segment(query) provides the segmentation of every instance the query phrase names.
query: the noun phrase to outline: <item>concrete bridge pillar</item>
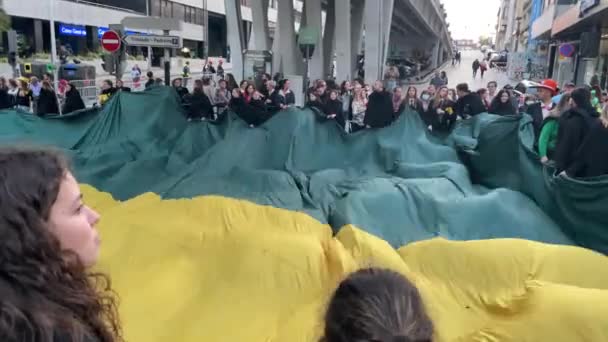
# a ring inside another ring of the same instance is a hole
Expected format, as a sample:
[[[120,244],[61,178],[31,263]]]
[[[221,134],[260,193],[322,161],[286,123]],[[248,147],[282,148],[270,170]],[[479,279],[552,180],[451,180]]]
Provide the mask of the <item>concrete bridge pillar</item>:
[[[330,74],[328,73],[332,70],[334,57],[336,37],[336,5],[335,1],[328,1],[326,9],[326,13],[325,26],[323,34],[323,63],[325,70],[324,76]]]
[[[382,52],[384,49],[384,43],[385,39],[383,29],[383,4],[382,0],[367,0],[365,3],[365,11],[364,15],[365,25],[365,79],[366,83],[372,83],[381,78],[382,62]]]
[[[287,75],[301,75],[302,63],[301,54],[295,40],[294,13],[293,1],[278,1],[278,20],[277,27],[275,31],[275,43],[273,46],[273,66],[275,72],[279,71]]]
[[[394,4],[393,0],[367,0],[365,4],[365,79],[368,83],[383,79],[383,74],[388,46],[388,42],[390,34],[390,28],[392,21],[393,6]]]
[[[245,46],[244,41],[244,34],[243,30],[240,0],[224,0],[226,12],[228,43],[230,47],[230,54],[232,66],[232,73],[237,81],[243,80],[243,56],[242,52]]]
[[[435,41],[432,48],[431,67],[434,69],[438,67],[440,65],[439,64],[441,45],[438,39],[436,42]]]
[[[364,18],[365,4],[365,0],[351,0],[351,41],[351,79],[355,79],[357,75],[356,71],[357,63],[358,62],[357,57],[362,51],[363,34]]]
[[[336,48],[336,79],[340,82],[344,80],[350,80],[354,78],[352,73],[354,69],[353,62],[353,58],[351,58],[352,49],[351,16],[351,0],[335,0],[335,12],[336,34],[335,44]]]
[[[249,41],[248,48],[251,50],[269,50],[270,46],[268,20],[268,10],[269,0],[251,0],[250,2],[252,13],[252,28],[251,37]]]
[[[324,50],[322,34],[323,36],[322,23],[322,15],[321,0],[305,0],[306,26],[314,29],[318,34],[317,42],[315,44],[315,49],[309,65],[309,72],[311,80],[324,78],[325,74],[325,66],[323,62],[324,55],[323,50]]]

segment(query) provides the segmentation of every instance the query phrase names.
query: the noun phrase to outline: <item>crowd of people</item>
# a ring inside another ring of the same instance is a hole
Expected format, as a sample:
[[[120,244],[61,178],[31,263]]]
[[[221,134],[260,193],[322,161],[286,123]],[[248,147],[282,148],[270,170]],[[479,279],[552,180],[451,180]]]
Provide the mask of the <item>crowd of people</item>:
[[[14,108],[41,116],[59,113],[59,106],[58,95],[54,88],[53,83],[49,74],[45,74],[41,80],[34,76],[30,78],[8,79],[0,76],[0,110],[5,109]],[[59,96],[63,101],[63,108],[64,112],[69,112],[80,109],[85,107],[76,87],[72,84],[65,82],[65,84],[61,84],[62,89]]]
[[[507,84],[500,90],[496,81],[487,82],[487,87],[472,91],[465,82],[449,88],[446,73],[437,71],[432,78],[427,88],[418,93],[418,88],[413,86],[404,88],[399,85],[386,89],[385,85],[394,86],[393,78],[367,85],[361,78],[337,84],[334,80],[314,80],[306,92],[306,104],[322,121],[335,121],[347,133],[389,126],[409,109],[418,113],[428,129],[436,133],[449,133],[457,121],[487,112],[503,116],[527,113],[532,117],[535,136],[535,146],[542,162],[554,164],[559,172],[564,172],[573,177],[592,177],[608,173],[608,167],[605,154],[600,153],[607,145],[608,116],[606,103],[608,96],[595,84],[578,89],[573,83],[567,83],[560,91],[555,81],[548,79],[539,84],[528,87],[522,82],[513,87]],[[273,77],[265,73],[258,80],[244,80],[238,84],[230,72],[217,78],[215,69],[210,64],[203,78],[194,80],[192,93],[185,87],[183,78],[174,79],[172,85],[186,110],[189,121],[200,120],[218,121],[224,117],[227,109],[232,110],[251,127],[258,127],[280,110],[295,106],[295,95],[291,89],[290,81],[278,74]],[[66,82],[61,88],[59,100],[49,75],[45,75],[41,82],[37,78],[13,80],[0,77],[0,109],[15,107],[41,116],[58,113],[58,105],[62,102],[62,112],[67,113],[86,108],[76,86]],[[97,103],[103,106],[116,92],[131,92],[121,81],[104,80]],[[164,82],[148,71],[146,89],[157,86],[163,86]]]

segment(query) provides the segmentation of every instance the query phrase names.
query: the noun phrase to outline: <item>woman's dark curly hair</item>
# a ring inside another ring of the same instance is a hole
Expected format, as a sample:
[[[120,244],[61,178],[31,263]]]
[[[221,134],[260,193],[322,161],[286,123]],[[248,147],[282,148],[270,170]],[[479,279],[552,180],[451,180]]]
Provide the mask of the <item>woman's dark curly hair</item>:
[[[409,280],[399,273],[384,269],[370,268],[358,271],[350,275],[340,283],[330,301],[325,318],[324,336],[321,342],[351,342],[355,341],[376,342],[431,342],[434,330],[432,322],[427,314],[421,297],[418,290]]]
[[[75,253],[61,250],[59,241],[49,230],[47,224],[52,206],[57,198],[61,183],[69,169],[67,162],[61,154],[49,150],[0,148],[0,341],[7,342],[25,341],[52,342],[56,338],[77,342],[93,341],[106,342],[122,341],[115,296],[107,276],[97,273],[89,273]]]

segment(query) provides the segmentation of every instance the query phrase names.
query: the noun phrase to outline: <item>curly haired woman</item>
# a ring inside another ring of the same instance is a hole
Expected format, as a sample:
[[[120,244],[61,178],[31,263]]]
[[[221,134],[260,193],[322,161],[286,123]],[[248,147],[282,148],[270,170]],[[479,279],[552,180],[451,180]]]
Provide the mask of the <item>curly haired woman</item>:
[[[122,341],[116,306],[116,301],[107,276],[87,270],[97,262],[100,241],[95,226],[100,216],[84,204],[79,187],[65,160],[61,155],[52,151],[0,148],[0,270],[0,341],[7,342],[31,341],[36,342],[105,342]]]

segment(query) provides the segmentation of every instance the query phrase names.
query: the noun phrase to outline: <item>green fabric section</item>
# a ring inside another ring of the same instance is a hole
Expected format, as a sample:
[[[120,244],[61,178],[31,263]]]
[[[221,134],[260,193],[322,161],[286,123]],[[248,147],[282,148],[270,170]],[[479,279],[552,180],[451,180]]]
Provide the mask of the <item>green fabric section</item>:
[[[539,156],[542,157],[547,156],[547,150],[554,150],[557,142],[557,137],[559,126],[558,120],[551,120],[546,122],[542,128],[539,138],[538,149],[539,147]]]
[[[52,119],[41,119],[13,112],[4,112],[0,117],[0,143],[29,142],[57,145],[70,153],[79,179],[124,200],[149,191],[156,192],[166,198],[186,198],[209,194],[222,195],[307,213],[337,230],[345,224],[354,224],[388,241],[394,246],[437,236],[460,240],[514,237],[561,244],[577,244],[608,253],[608,217],[604,213],[608,205],[608,179],[599,179],[586,182],[552,176],[552,170],[543,168],[532,151],[532,126],[529,117],[500,117],[487,114],[459,124],[452,135],[441,139],[429,135],[416,113],[407,112],[391,127],[345,135],[334,122],[318,122],[312,111],[295,109],[279,113],[260,128],[251,129],[232,114],[220,124],[186,122],[172,89],[161,87],[141,93],[119,93],[99,112],[92,110]]]

